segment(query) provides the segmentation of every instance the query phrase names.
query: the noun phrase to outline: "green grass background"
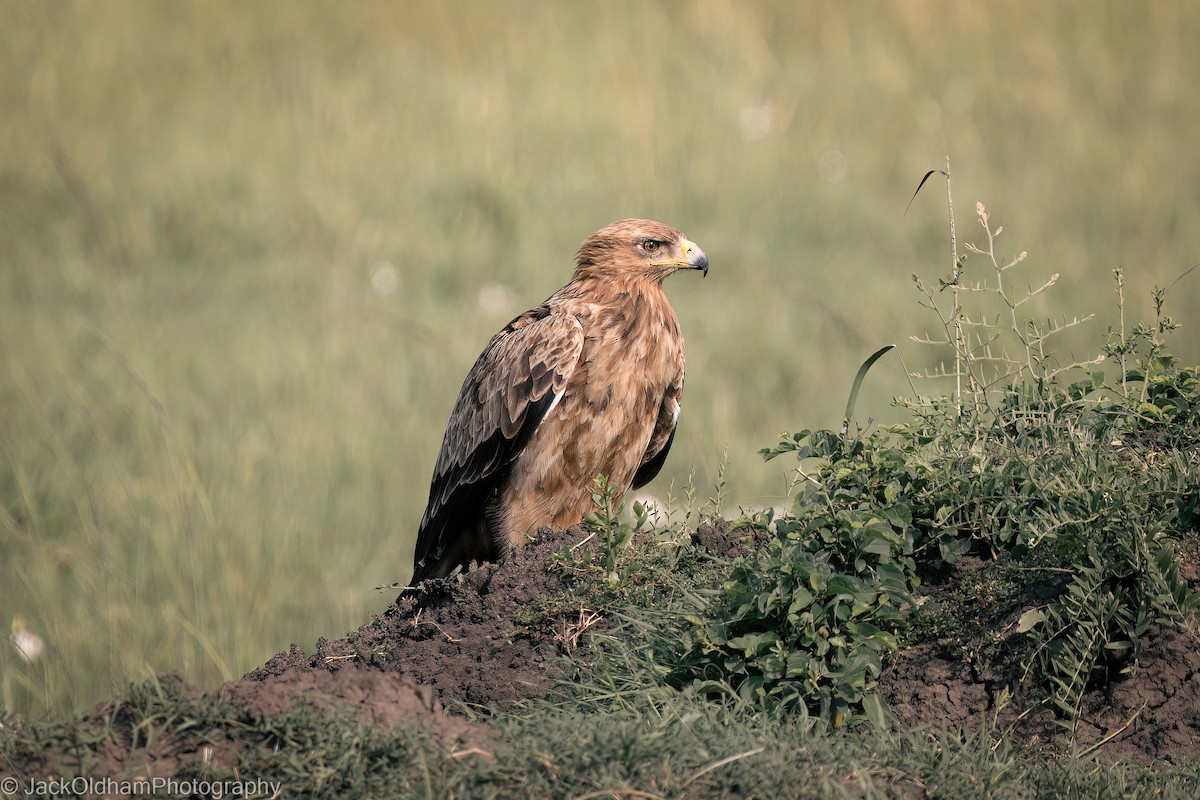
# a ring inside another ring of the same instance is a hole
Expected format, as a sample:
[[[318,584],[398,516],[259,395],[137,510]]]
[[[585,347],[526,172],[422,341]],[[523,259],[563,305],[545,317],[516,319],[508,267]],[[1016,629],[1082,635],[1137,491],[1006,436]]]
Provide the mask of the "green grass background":
[[[727,453],[728,508],[771,504],[786,491],[785,465],[762,464],[754,453],[786,428],[836,425],[858,363],[883,343],[899,342],[910,368],[943,358],[905,341],[936,322],[917,305],[910,272],[932,279],[949,271],[944,183],[931,183],[903,214],[920,175],[952,158],[960,240],[977,240],[973,204],[982,199],[1004,230],[1001,252],[1031,252],[1023,280],[1063,277],[1034,310],[1038,315],[1099,315],[1064,344],[1063,358],[1093,356],[1115,315],[1110,268],[1125,266],[1132,312],[1149,314],[1148,292],[1200,261],[1200,48],[1200,11],[1187,2],[1089,4],[914,2],[749,3],[700,0],[668,3],[295,3],[0,2],[0,704],[26,714],[86,707],[128,680],[176,667],[204,688],[239,676],[281,648],[351,629],[395,595],[372,587],[404,579],[442,428],[464,374],[491,333],[567,280],[579,240],[608,221],[634,215],[664,219],[700,243],[711,257],[710,277],[677,276],[667,286],[688,337],[689,367],[683,419],[670,462],[651,490],[680,497],[689,478],[704,496]],[[858,415],[894,418],[888,399],[908,390],[900,363],[889,356],[870,373]],[[1200,309],[1196,275],[1170,290],[1168,312],[1187,323]],[[29,664],[6,642],[9,628],[37,633],[47,649]],[[1185,327],[1173,350],[1195,363],[1200,340]]]

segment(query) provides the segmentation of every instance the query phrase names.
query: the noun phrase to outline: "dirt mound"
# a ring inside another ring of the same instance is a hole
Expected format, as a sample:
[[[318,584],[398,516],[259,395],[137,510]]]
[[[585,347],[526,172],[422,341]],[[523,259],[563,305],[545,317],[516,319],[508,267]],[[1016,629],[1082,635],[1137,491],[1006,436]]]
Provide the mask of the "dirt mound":
[[[564,548],[579,547],[589,534],[581,525],[562,532],[541,531],[533,543],[510,552],[498,563],[480,565],[451,579],[427,582],[403,595],[383,614],[339,641],[320,640],[312,657],[294,646],[247,675],[242,682],[264,681],[287,673],[320,672],[352,675],[365,669],[398,675],[432,689],[439,699],[477,706],[507,707],[517,700],[544,695],[557,676],[550,662],[571,642],[570,630],[579,617],[552,617],[519,627],[514,621],[538,600],[567,588],[559,571],[550,567],[551,556]]]
[[[1017,741],[1035,749],[1056,743],[1069,749],[1072,745],[1050,710],[1037,704],[1019,659],[1011,655],[1018,647],[1017,621],[1023,611],[1046,603],[1062,591],[1063,581],[1031,581],[1019,595],[983,608],[977,619],[957,618],[963,628],[974,628],[966,637],[987,631],[998,642],[989,657],[976,653],[966,658],[946,651],[945,640],[926,641],[900,652],[883,671],[877,688],[902,726],[1009,732]],[[1200,759],[1200,640],[1185,632],[1154,629],[1145,639],[1136,669],[1112,682],[1105,691],[1094,690],[1085,695],[1075,729],[1075,748],[1146,762],[1156,759]],[[979,559],[967,558],[944,584],[928,584],[923,590],[936,601],[954,603],[947,587],[954,583],[979,581],[985,566]],[[1195,564],[1186,564],[1183,573],[1195,589]]]
[[[1112,684],[1106,692],[1095,691],[1086,696],[1076,730],[1076,746],[1083,750],[1094,748],[1112,757],[1129,757],[1142,762],[1158,759],[1200,759],[1200,644],[1190,636],[1172,631],[1158,631],[1150,637],[1135,673]],[[938,655],[936,645],[926,643],[903,652],[881,675],[880,690],[902,726],[920,725],[948,729],[1008,731],[1019,741],[1034,748],[1048,744],[1062,734],[1049,709],[1031,710],[1026,692],[1011,682],[993,680],[968,663]],[[1004,690],[1009,690],[1010,704],[1003,705]]]
[[[365,723],[388,726],[408,721],[428,726],[449,746],[478,744],[491,735],[452,715],[460,706],[505,708],[522,699],[542,696],[561,675],[558,656],[567,651],[577,663],[587,661],[586,638],[577,636],[583,624],[579,614],[528,615],[539,601],[569,588],[551,558],[566,547],[584,553],[596,544],[581,525],[563,532],[542,531],[533,543],[511,552],[498,563],[480,565],[451,579],[430,582],[405,594],[382,615],[340,640],[320,639],[312,656],[295,646],[221,691],[251,713],[274,714],[299,699],[318,708],[336,704],[356,709]],[[1048,601],[1063,588],[1054,582],[1031,581],[1007,604],[986,605],[980,618],[964,623],[1005,637],[992,658],[963,658],[932,640],[902,651],[884,670],[878,688],[901,724],[973,730],[1007,731],[1031,748],[1050,746],[1062,736],[1051,712],[1034,704],[1017,660],[1003,656],[1022,610]],[[1137,670],[1107,689],[1087,695],[1076,733],[1078,746],[1136,760],[1200,757],[1200,646],[1187,634],[1158,631],[1147,641]],[[730,521],[701,524],[690,538],[695,546],[725,557],[738,557],[765,543],[769,534],[755,529],[730,530]],[[988,564],[971,556],[940,581],[928,581],[922,591],[951,606],[954,585],[984,581]]]
[[[49,774],[61,768],[96,775],[165,775],[195,763],[233,765],[248,742],[239,741],[253,725],[300,706],[320,714],[354,713],[364,725],[385,728],[408,724],[428,730],[448,752],[487,756],[495,742],[490,726],[469,721],[461,712],[469,708],[506,708],[525,698],[543,696],[562,675],[560,665],[588,661],[587,638],[579,635],[598,618],[548,600],[569,589],[553,556],[569,548],[580,556],[597,544],[582,527],[559,533],[545,532],[498,563],[482,565],[445,581],[431,581],[403,595],[386,612],[340,640],[320,640],[311,656],[295,645],[239,680],[207,695],[184,685],[177,675],[160,677],[161,706],[152,696],[102,704],[85,716],[84,724],[100,732],[87,747],[68,751],[17,754],[16,762],[26,774]],[[879,689],[901,724],[1009,732],[1028,747],[1055,746],[1059,730],[1049,712],[1032,703],[1013,658],[965,659],[936,639],[904,650],[884,669]],[[1190,635],[1158,631],[1146,644],[1137,672],[1086,699],[1077,733],[1079,746],[1114,756],[1150,760],[1200,757],[1200,648]],[[1016,600],[969,623],[997,634],[1000,654],[1015,635],[1015,615],[1055,594],[1054,586],[1030,583]],[[766,533],[718,523],[701,525],[691,537],[694,544],[712,553],[737,557],[765,542]],[[143,740],[142,721],[163,706],[198,720],[189,732]],[[932,581],[922,588],[953,608],[950,578],[940,591]],[[979,580],[986,570],[967,561],[954,580]]]
[[[327,671],[290,669],[278,675],[257,681],[243,680],[226,684],[219,693],[250,715],[260,717],[275,716],[299,706],[308,706],[321,711],[334,711],[347,708],[354,710],[363,724],[386,728],[416,721],[429,726],[436,737],[448,746],[464,745],[483,747],[490,745],[490,733],[487,725],[473,725],[463,717],[447,715],[431,688],[417,684],[411,679],[397,674],[363,669],[344,669],[335,674]]]
[[[146,736],[137,730],[144,719],[131,709],[131,703],[106,700],[83,713],[78,730],[91,733],[85,746],[58,743],[35,752],[15,752],[9,764],[0,762],[0,776],[15,774],[34,776],[86,775],[102,777],[133,775],[145,780],[176,774],[183,764],[199,760],[224,765],[234,762],[227,757],[235,743],[221,732],[205,738],[203,742],[184,736]],[[204,697],[198,689],[186,684],[178,671],[158,676],[155,682],[159,694],[189,702],[204,702]],[[6,766],[14,769],[12,773],[4,771]]]

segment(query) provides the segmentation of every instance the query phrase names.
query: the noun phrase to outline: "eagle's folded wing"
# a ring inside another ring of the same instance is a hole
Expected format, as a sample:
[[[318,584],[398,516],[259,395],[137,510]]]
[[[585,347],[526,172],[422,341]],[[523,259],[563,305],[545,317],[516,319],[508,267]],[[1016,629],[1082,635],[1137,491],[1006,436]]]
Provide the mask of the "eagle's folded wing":
[[[631,483],[631,489],[639,489],[651,481],[659,473],[665,462],[673,442],[681,407],[681,399],[684,382],[684,360],[681,354],[679,361],[679,371],[668,387],[658,411],[658,416],[649,443]]]
[[[479,516],[489,494],[500,484],[546,414],[557,403],[579,359],[584,339],[581,323],[573,315],[553,313],[543,305],[516,318],[490,341],[466,378],[449,421],[433,475],[428,504],[421,523],[416,547],[413,585],[427,577],[452,542]]]

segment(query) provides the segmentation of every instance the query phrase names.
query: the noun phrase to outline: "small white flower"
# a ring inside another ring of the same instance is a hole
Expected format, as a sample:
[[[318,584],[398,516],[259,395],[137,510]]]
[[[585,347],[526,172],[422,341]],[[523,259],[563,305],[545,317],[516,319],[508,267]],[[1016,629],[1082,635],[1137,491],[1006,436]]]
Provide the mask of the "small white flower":
[[[513,310],[514,300],[513,293],[507,286],[497,283],[487,283],[480,287],[478,295],[478,305],[481,311],[487,314],[509,313]]]
[[[45,648],[44,642],[38,635],[27,629],[25,621],[22,617],[18,616],[12,620],[12,632],[11,640],[20,655],[27,663],[31,663],[41,656]]]
[[[373,269],[371,275],[371,285],[375,292],[385,297],[391,294],[399,287],[399,274],[396,268],[389,262],[379,262]]]
[[[772,129],[775,115],[774,108],[768,103],[744,107],[739,115],[738,125],[743,138],[750,141],[760,140],[766,137]]]

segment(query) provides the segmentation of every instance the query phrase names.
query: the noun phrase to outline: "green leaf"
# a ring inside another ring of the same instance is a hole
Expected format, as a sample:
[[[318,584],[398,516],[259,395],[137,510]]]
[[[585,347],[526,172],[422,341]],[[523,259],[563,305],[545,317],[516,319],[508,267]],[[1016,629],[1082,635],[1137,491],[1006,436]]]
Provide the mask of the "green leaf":
[[[944,538],[939,540],[939,550],[942,560],[951,565],[956,564],[961,560],[961,556],[969,551],[971,544],[969,539],[960,539]]]
[[[814,595],[805,588],[797,586],[793,591],[792,600],[787,613],[794,614],[809,608],[813,603],[815,599]]]
[[[859,638],[868,638],[873,636],[878,633],[880,629],[869,622],[859,620],[846,623],[846,630],[852,635]]]
[[[892,717],[883,700],[876,694],[868,694],[863,697],[861,701],[864,713],[874,728],[878,730],[888,730],[892,724]]]
[[[911,506],[907,503],[898,503],[891,501],[888,506],[881,510],[882,516],[895,527],[902,530],[912,525],[913,515]]]
[[[1045,613],[1039,609],[1033,609],[1024,613],[1019,619],[1017,629],[1017,633],[1025,633],[1031,630],[1045,621],[1046,617]]]
[[[862,552],[880,556],[887,556],[891,554],[892,548],[892,543],[880,537],[879,537],[862,548]]]
[[[869,369],[878,359],[891,350],[895,348],[895,345],[886,345],[878,350],[864,361],[855,377],[844,415],[844,420],[842,432],[844,436],[848,431],[848,425],[853,416],[853,412],[861,385]]]

